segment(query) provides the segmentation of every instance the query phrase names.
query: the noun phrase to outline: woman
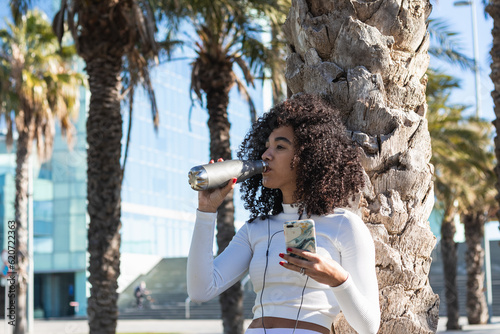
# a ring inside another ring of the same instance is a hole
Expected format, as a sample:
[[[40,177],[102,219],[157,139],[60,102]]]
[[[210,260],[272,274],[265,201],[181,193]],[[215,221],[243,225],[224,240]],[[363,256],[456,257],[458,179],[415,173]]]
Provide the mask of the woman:
[[[187,274],[189,295],[193,301],[207,301],[223,292],[249,272],[257,296],[254,308],[254,319],[247,330],[247,334],[280,333],[330,333],[330,327],[336,315],[342,311],[350,325],[359,333],[377,333],[380,317],[374,246],[369,230],[357,215],[341,208],[347,206],[349,199],[358,193],[363,185],[362,169],[357,159],[357,152],[339,119],[338,113],[317,97],[304,94],[277,105],[257,121],[242,143],[238,157],[242,159],[267,161],[269,167],[264,174],[254,176],[243,183],[242,190],[245,207],[251,214],[249,221],[239,230],[223,253],[213,260],[212,250],[216,212],[223,199],[234,187],[235,179],[222,189],[200,192],[195,228],[188,260]],[[283,222],[310,217],[315,221],[317,253],[312,253],[293,248],[285,249]],[[289,254],[299,255],[305,259],[294,258]]]

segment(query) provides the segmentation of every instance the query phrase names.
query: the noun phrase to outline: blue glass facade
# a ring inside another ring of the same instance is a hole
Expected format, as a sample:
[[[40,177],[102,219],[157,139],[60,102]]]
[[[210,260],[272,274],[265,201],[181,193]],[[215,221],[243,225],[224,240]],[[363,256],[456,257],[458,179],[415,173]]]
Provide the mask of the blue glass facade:
[[[195,103],[190,116],[191,101],[189,96],[191,59],[163,64],[153,71],[152,76],[160,117],[158,131],[154,131],[148,97],[144,91],[138,90],[135,97],[131,138],[122,189],[122,230],[120,292],[139,275],[148,270],[163,257],[187,256],[194,222],[197,194],[188,185],[187,173],[192,166],[207,163],[209,156],[209,146],[206,110]],[[34,221],[35,317],[41,317],[75,315],[86,316],[86,301],[89,294],[87,279],[87,227],[89,220],[86,210],[86,135],[85,127],[89,97],[89,93],[81,88],[81,110],[75,122],[77,133],[73,149],[69,148],[57,129],[52,159],[44,164],[34,163],[34,186],[33,217]],[[5,137],[0,136],[0,211],[4,224],[14,217],[14,201],[15,149],[11,152],[6,152]],[[248,106],[234,88],[230,96],[229,114],[231,125],[231,149],[236,150],[251,124]],[[260,86],[251,92],[258,113],[262,113],[262,90]],[[39,3],[50,18],[60,5],[59,1]],[[240,225],[246,218],[236,191],[236,219]],[[128,124],[128,107],[125,103],[123,107],[124,133],[122,147],[124,151]],[[6,5],[1,4],[0,15],[11,17]],[[69,306],[69,301],[78,301],[78,310]]]
[[[196,165],[207,163],[209,159],[209,133],[207,125],[208,113],[197,102],[192,107],[189,93],[191,68],[188,60],[165,63],[155,70],[152,76],[160,117],[160,124],[157,131],[154,131],[149,101],[145,92],[141,91],[136,94],[132,123],[132,129],[122,189],[122,214],[121,275],[119,279],[119,291],[123,291],[138,275],[147,273],[162,257],[187,257],[194,223],[194,216],[197,205],[197,193],[189,187],[187,174],[190,168]],[[229,117],[231,125],[231,145],[233,156],[251,125],[250,115],[248,105],[239,95],[235,88],[230,93]],[[242,206],[238,190],[235,194],[236,210],[236,226],[240,225],[248,218]],[[263,109],[262,89],[259,87],[251,93],[259,115]],[[125,149],[128,115],[124,115],[124,136],[121,148]]]
[[[127,253],[156,254],[166,257],[186,256],[193,226],[194,213],[197,205],[197,194],[188,185],[187,173],[192,166],[206,163],[209,158],[209,135],[206,123],[208,118],[207,111],[195,104],[189,121],[189,111],[191,104],[189,96],[189,79],[190,67],[188,62],[174,62],[161,66],[155,73],[153,78],[160,114],[160,125],[157,132],[153,131],[149,101],[144,93],[139,93],[134,108],[131,138],[122,191],[122,252]],[[233,151],[237,149],[251,123],[248,107],[239,96],[237,90],[232,90],[229,115],[231,124],[231,143]],[[258,109],[262,113],[262,99],[260,90],[253,94]],[[237,211],[237,220],[243,219],[244,212]],[[128,119],[124,116],[124,134],[128,126]]]

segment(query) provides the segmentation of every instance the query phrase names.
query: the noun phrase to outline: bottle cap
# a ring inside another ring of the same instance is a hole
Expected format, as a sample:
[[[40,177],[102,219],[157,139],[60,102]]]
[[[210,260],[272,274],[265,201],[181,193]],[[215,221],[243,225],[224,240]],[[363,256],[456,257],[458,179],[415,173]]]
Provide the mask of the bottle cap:
[[[208,176],[206,171],[204,167],[202,166],[195,166],[188,172],[189,184],[190,184],[192,189],[197,191],[204,190],[205,190],[208,185]]]

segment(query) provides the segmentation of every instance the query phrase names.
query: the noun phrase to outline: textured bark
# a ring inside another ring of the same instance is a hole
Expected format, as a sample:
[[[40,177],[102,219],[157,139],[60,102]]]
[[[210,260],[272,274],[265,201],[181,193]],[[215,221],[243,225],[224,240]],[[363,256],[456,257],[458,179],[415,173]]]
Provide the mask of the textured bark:
[[[456,282],[457,270],[457,245],[453,239],[456,232],[454,217],[457,211],[452,208],[447,208],[444,215],[441,226],[441,241],[440,241],[443,266],[445,293],[447,312],[447,322],[446,326],[447,330],[459,329],[462,327],[458,325],[459,314],[458,291]]]
[[[29,261],[28,254],[28,184],[30,176],[29,173],[29,159],[31,154],[35,128],[33,113],[28,111],[21,111],[18,119],[24,123],[21,127],[18,121],[17,125],[19,136],[17,141],[16,156],[16,166],[15,185],[16,189],[15,202],[15,218],[16,223],[15,236],[16,259],[17,265],[16,269],[17,273],[16,291],[15,295],[16,301],[15,323],[14,334],[25,334],[27,327],[27,303],[28,265]],[[29,108],[23,108],[25,110]]]
[[[200,66],[200,86],[206,95],[207,103],[207,109],[209,114],[208,125],[210,136],[210,157],[216,161],[220,158],[227,160],[232,159],[230,144],[230,125],[228,117],[227,109],[229,102],[229,92],[234,84],[235,80],[232,70],[232,63],[226,59],[224,60],[213,60]],[[224,334],[239,334],[243,333],[243,293],[241,289],[241,283],[237,282],[231,287],[219,296]],[[233,192],[231,191],[218,209],[217,220],[217,235],[218,255],[224,250],[232,239],[235,233],[234,220],[234,209]]]
[[[493,122],[497,135],[500,131],[500,0],[490,0],[486,10],[489,13],[493,20],[493,26],[491,34],[493,38],[492,47],[490,53],[492,60],[490,77],[494,85],[494,90],[490,93],[493,99],[495,116],[496,118]],[[500,138],[498,135],[494,137],[495,150],[495,154],[497,162],[497,166],[495,168],[495,173],[497,177],[496,186],[498,194],[497,200],[500,204]],[[499,221],[500,221],[500,209],[496,214]]]
[[[425,116],[427,108],[425,96],[426,81],[425,74],[429,59],[427,51],[429,42],[425,24],[432,8],[428,0],[378,0],[372,1],[350,0],[316,1],[294,0],[284,28],[289,46],[286,75],[289,92],[293,94],[302,92],[323,94],[340,109],[344,121],[353,140],[359,145],[362,164],[366,173],[367,184],[363,194],[368,206],[359,209],[372,234],[376,248],[376,262],[382,314],[380,333],[431,333],[437,330],[439,298],[431,289],[428,278],[431,261],[430,255],[436,241],[427,221],[434,203],[431,157],[431,144]],[[353,332],[341,314],[335,321],[336,333]]]
[[[121,58],[116,58],[113,65],[108,63],[109,59],[97,59],[87,62],[87,69],[91,94],[90,105],[90,112],[87,121],[87,159],[88,167],[87,171],[88,211],[90,218],[88,233],[89,271],[90,275],[88,279],[91,286],[87,309],[89,320],[90,333],[115,333],[118,316],[118,310],[117,303],[118,295],[116,291],[118,287],[117,280],[120,273],[121,184],[122,178],[120,162],[122,130],[122,122],[119,99],[120,85]]]
[[[15,121],[18,134],[16,153],[16,165],[15,186],[16,190],[14,206],[15,210],[15,271],[18,273],[13,275],[16,277],[15,288],[15,321],[14,334],[25,334],[27,327],[27,302],[28,266],[29,262],[28,253],[28,200],[29,164],[35,132],[35,116],[33,110],[33,104],[26,97],[22,90],[23,86],[22,72],[25,66],[25,59],[22,50],[14,44],[12,46],[12,73],[11,73],[19,100],[19,109]]]
[[[122,173],[120,164],[122,129],[122,119],[120,109],[120,96],[122,61],[128,42],[128,37],[126,20],[122,15],[123,11],[119,7],[130,7],[130,1],[100,1],[94,0],[80,8],[78,20],[82,23],[78,43],[78,53],[86,60],[91,95],[87,123],[87,140],[88,144],[87,155],[87,187],[88,211],[90,219],[88,230],[89,271],[90,275],[88,279],[91,286],[87,309],[90,333],[115,333],[118,315],[117,298],[117,280],[120,273],[120,263],[121,193]]]
[[[488,309],[484,289],[484,284],[485,274],[483,270],[484,264],[484,251],[482,247],[482,243],[484,238],[484,227],[487,217],[484,212],[475,212],[464,215],[463,220],[465,228],[465,236],[467,247],[466,255],[467,275],[467,296],[466,307],[468,320],[469,324],[486,324],[488,320]]]

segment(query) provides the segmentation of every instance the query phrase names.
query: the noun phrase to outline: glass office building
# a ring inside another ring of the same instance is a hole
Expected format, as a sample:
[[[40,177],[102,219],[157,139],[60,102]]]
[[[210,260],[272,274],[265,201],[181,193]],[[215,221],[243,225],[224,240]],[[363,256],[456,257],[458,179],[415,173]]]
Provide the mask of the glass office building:
[[[206,163],[209,158],[209,137],[206,123],[208,118],[206,110],[195,104],[189,117],[191,105],[189,92],[190,82],[190,59],[163,64],[153,71],[152,76],[160,117],[158,130],[154,131],[151,115],[151,109],[146,93],[138,90],[135,99],[131,137],[122,190],[122,214],[121,275],[119,281],[119,292],[139,275],[147,271],[163,257],[181,257],[187,255],[194,222],[197,193],[189,188],[187,174],[192,166]],[[85,316],[89,287],[87,281],[87,227],[89,220],[86,210],[86,119],[90,95],[82,88],[80,100],[81,109],[75,124],[77,132],[74,145],[71,151],[58,130],[54,144],[54,151],[51,160],[42,164],[33,162],[34,190],[33,198],[34,244],[34,297],[36,317]],[[4,232],[7,221],[14,219],[15,171],[15,146],[11,152],[6,150],[5,135],[0,135],[0,214],[4,223],[1,230],[4,249],[6,244]],[[231,126],[231,146],[235,151],[251,124],[248,107],[235,89],[231,93],[229,111]],[[262,90],[258,83],[251,93],[259,114],[263,111]],[[59,0],[39,4],[51,19],[60,6]],[[124,151],[128,124],[128,106],[123,105],[124,135],[122,146]],[[246,219],[245,212],[236,210],[236,220],[239,225]],[[2,17],[11,17],[6,3],[0,6]],[[71,306],[70,302],[77,301],[79,307]],[[235,201],[239,203],[239,194],[235,192]]]
[[[209,133],[207,125],[208,113],[196,103],[190,116],[191,101],[189,96],[190,72],[191,68],[187,61],[164,64],[154,73],[153,78],[160,114],[160,124],[157,132],[154,131],[149,102],[145,93],[138,93],[134,107],[131,138],[122,190],[122,240],[121,275],[119,280],[120,292],[139,274],[144,274],[163,257],[185,257],[188,253],[197,203],[197,193],[189,187],[187,173],[192,166],[208,163],[209,157]],[[251,124],[248,106],[235,89],[231,92],[229,110],[231,142],[234,157],[238,147]],[[252,95],[258,111],[262,114],[262,89],[256,89]],[[236,225],[242,224],[246,217],[244,211],[236,209]],[[124,117],[124,135],[128,126],[128,117]],[[235,201],[240,202],[238,191],[235,191]],[[121,146],[125,150],[125,137]]]
[[[35,305],[37,315],[46,317],[66,315],[71,315],[75,312],[80,314],[85,311],[86,301],[86,273],[87,253],[86,228],[88,221],[86,210],[86,139],[85,130],[86,108],[88,97],[83,87],[80,91],[81,109],[77,119],[75,120],[76,138],[73,148],[69,150],[67,144],[58,131],[54,143],[54,149],[51,160],[37,168],[38,163],[34,162],[34,194],[33,205],[34,235]],[[76,300],[79,304],[78,309],[68,304]]]

